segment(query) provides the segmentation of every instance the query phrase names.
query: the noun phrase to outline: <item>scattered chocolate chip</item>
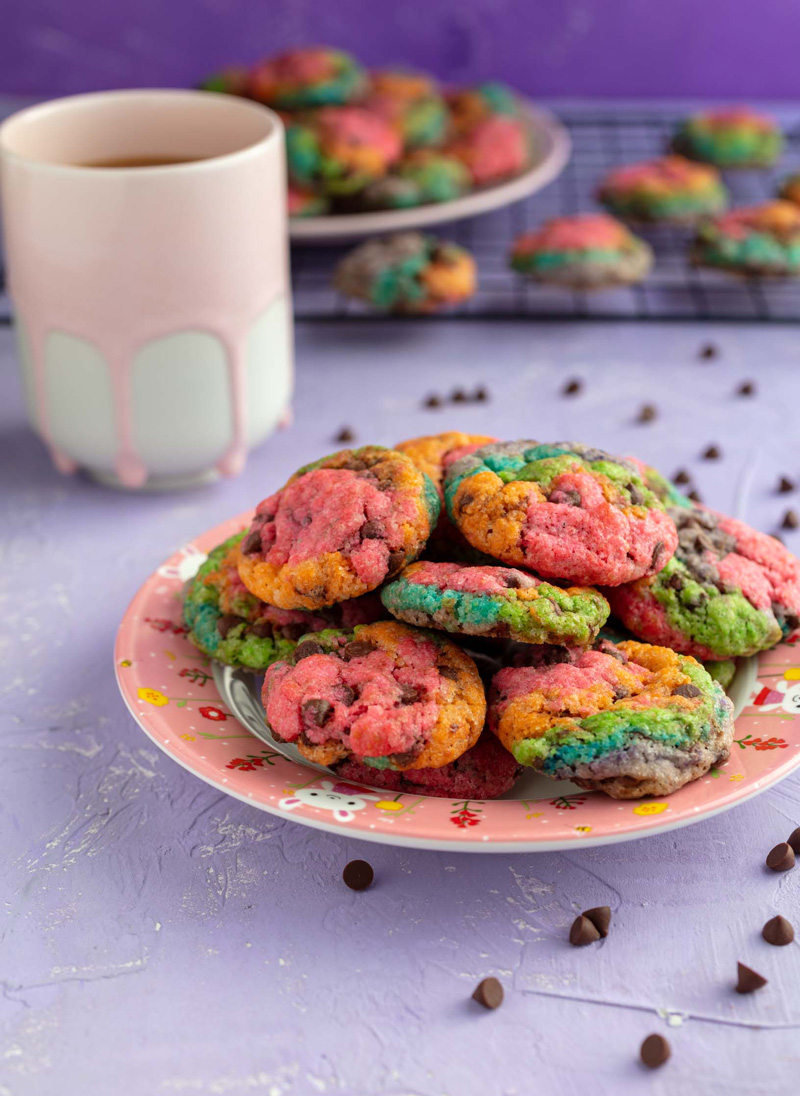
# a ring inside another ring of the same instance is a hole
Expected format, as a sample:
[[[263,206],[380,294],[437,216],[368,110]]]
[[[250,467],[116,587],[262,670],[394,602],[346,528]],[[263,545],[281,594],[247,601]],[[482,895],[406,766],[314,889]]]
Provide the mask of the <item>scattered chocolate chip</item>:
[[[343,684],[338,686],[338,691],[342,704],[348,707],[353,703],[356,698],[356,691],[351,687],[345,684]]]
[[[673,482],[678,485],[688,485],[691,481],[689,473],[684,469],[679,469],[675,474],[673,478]]]
[[[347,887],[353,890],[360,891],[367,889],[372,884],[374,877],[374,871],[371,865],[367,862],[363,860],[355,860],[348,863],[344,868],[342,874],[343,881]]]
[[[347,443],[353,441],[355,437],[353,430],[350,427],[346,426],[341,428],[335,436],[334,441],[338,443]]]
[[[437,669],[440,675],[448,679],[456,681],[460,680],[460,674],[457,668],[446,664],[438,664]]]
[[[250,631],[253,636],[260,639],[269,638],[273,636],[275,627],[271,621],[261,621],[251,626]],[[306,625],[284,625],[281,629],[282,634],[288,639],[292,640],[298,638],[308,630]],[[296,635],[293,637],[290,631],[293,627],[299,629]]]
[[[321,728],[325,726],[333,714],[333,705],[328,701],[321,698],[313,698],[306,701],[302,704],[302,716],[305,723]]]
[[[793,926],[787,919],[780,915],[776,915],[765,923],[762,930],[762,937],[768,943],[774,946],[785,946],[791,943],[794,939],[795,934]]]
[[[659,560],[665,549],[665,544],[659,540],[654,547],[651,559],[651,568],[655,569]]]
[[[788,837],[787,842],[795,853],[800,853],[800,827],[796,827]]]
[[[687,497],[691,500],[697,503],[701,503],[702,499],[699,493],[696,489],[694,489],[687,493]]]
[[[472,400],[475,402],[487,402],[489,399],[489,394],[487,388],[480,386],[473,391]]]
[[[356,658],[365,657],[376,649],[374,644],[365,640],[354,640],[347,643],[343,649],[342,656],[345,661],[350,661]]]
[[[702,347],[699,353],[700,358],[706,360],[712,359],[718,356],[719,351],[715,344],[709,343]]]
[[[460,403],[468,402],[468,398],[467,394],[463,388],[457,387],[452,392],[450,396],[451,402]]]
[[[224,614],[218,618],[216,627],[219,634],[224,639],[230,630],[237,625],[242,623],[242,618],[231,614]]]
[[[295,649],[293,655],[293,660],[295,664],[304,658],[312,655],[325,653],[323,647],[315,641],[311,640],[307,640],[298,644]]]
[[[581,392],[583,386],[581,381],[578,378],[568,381],[562,390],[562,394],[566,396],[571,396],[576,395]]]
[[[796,485],[792,480],[785,476],[781,476],[779,480],[777,489],[778,493],[790,493],[796,489]]]
[[[693,698],[701,695],[701,690],[696,686],[690,683],[684,683],[674,689],[671,695],[676,695],[688,698]]]
[[[380,539],[383,534],[383,528],[379,523],[372,521],[367,521],[361,527],[359,532],[362,540],[373,539]]]
[[[708,460],[716,460],[721,458],[721,451],[717,445],[712,444],[706,448],[702,455],[702,458]]]
[[[671,1055],[671,1049],[667,1040],[661,1034],[650,1034],[642,1043],[640,1049],[640,1059],[647,1068],[654,1069],[661,1067],[668,1061]]]
[[[651,404],[643,404],[640,409],[637,418],[637,422],[642,423],[646,423],[654,420],[658,416],[657,408]]]
[[[577,917],[570,928],[569,939],[570,944],[577,947],[585,946],[596,941],[601,938],[601,933],[595,925],[589,918],[582,914]]]
[[[761,988],[767,984],[767,979],[740,962],[737,965],[738,980],[735,988],[737,993],[744,994],[749,994]]]
[[[261,539],[261,530],[259,526],[258,528],[252,528],[247,534],[241,543],[241,551],[243,555],[248,555],[255,554],[261,551],[262,542]]]
[[[518,574],[510,571],[508,574],[502,577],[501,581],[506,588],[513,589],[521,588],[522,584],[522,581]]]
[[[793,510],[790,509],[785,512],[780,526],[785,529],[796,529],[800,523],[797,513]]]
[[[440,408],[442,405],[442,398],[435,394],[430,394],[424,401],[424,407],[431,409]]]
[[[756,391],[756,387],[753,381],[744,381],[739,386],[737,390],[737,395],[747,397],[754,395]]]
[[[420,689],[410,684],[405,683],[400,686],[400,703],[403,705],[409,705],[415,703],[420,699],[421,693]]]
[[[489,977],[482,980],[475,989],[472,995],[472,999],[485,1008],[491,1010],[498,1008],[502,1004],[504,997],[503,986],[497,978],[493,977]]]
[[[387,562],[387,577],[391,576],[396,572],[404,565],[406,557],[404,551],[395,551],[390,553]]]
[[[772,849],[768,854],[766,858],[766,866],[774,871],[785,871],[794,867],[795,863],[795,853],[791,845],[786,842],[781,842]]]
[[[611,918],[611,911],[609,906],[596,907],[583,911],[582,916],[590,921],[595,927],[602,938],[607,937]]]

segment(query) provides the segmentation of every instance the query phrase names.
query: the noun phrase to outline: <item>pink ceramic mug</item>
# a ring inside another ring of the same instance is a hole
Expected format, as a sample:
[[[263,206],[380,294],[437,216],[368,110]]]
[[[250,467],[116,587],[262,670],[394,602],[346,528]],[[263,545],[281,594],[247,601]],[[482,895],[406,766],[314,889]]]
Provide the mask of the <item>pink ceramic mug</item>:
[[[62,472],[84,467],[99,479],[129,487],[170,487],[240,472],[250,449],[288,417],[292,386],[292,349],[283,132],[279,117],[255,103],[205,92],[148,90],[87,94],[32,107],[11,117],[0,128],[0,146],[7,265],[30,417]],[[116,166],[120,161],[183,160],[152,166]]]

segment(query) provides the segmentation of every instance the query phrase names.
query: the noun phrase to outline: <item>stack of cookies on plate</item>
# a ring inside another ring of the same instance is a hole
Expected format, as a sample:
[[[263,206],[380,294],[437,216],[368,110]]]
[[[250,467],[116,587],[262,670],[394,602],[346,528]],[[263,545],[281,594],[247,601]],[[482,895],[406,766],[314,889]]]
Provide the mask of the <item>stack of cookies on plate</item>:
[[[250,526],[214,550],[186,591],[184,613],[192,641],[212,659],[265,674],[261,700],[274,739],[295,744],[302,755],[348,779],[383,788],[483,799],[508,792],[524,767],[623,799],[670,793],[727,759],[733,732],[733,705],[723,689],[735,672],[734,660],[772,647],[800,625],[800,563],[778,541],[683,497],[655,469],[578,443],[500,442],[488,437],[448,433],[402,442],[394,449],[371,446],[342,451],[303,467],[277,492],[258,504]]]
[[[300,217],[342,212],[407,208],[456,199],[476,188],[495,184],[525,171],[532,159],[532,135],[517,97],[504,85],[492,83],[444,92],[432,76],[403,70],[367,71],[354,57],[342,51],[323,47],[303,47],[267,59],[247,68],[227,69],[204,82],[205,89],[250,97],[278,111],[286,128],[290,215]]]

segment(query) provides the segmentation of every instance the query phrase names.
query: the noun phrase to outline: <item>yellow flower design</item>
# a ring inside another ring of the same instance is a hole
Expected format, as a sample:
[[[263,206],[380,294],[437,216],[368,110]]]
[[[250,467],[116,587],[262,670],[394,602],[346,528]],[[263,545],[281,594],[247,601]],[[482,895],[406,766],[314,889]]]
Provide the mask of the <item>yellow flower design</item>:
[[[587,833],[591,831],[592,827],[587,825],[583,825],[581,826],[577,826],[573,828],[578,832],[583,833]]]
[[[140,687],[137,691],[138,698],[155,706],[162,706],[167,705],[169,701],[167,697],[157,690],[145,687]]]
[[[127,659],[123,659],[120,663],[120,666],[124,668],[130,667],[132,664],[131,660]]]
[[[387,801],[379,801],[375,803],[375,807],[384,811],[394,812],[395,811],[399,811],[403,809],[402,803],[397,801]]]
[[[784,672],[784,679],[789,681],[794,680],[800,680],[800,667],[792,667]]]
[[[668,809],[668,803],[654,803],[642,803],[633,808],[633,813],[643,816],[659,814]]]
[[[179,737],[184,740],[189,741],[195,741],[195,736],[188,734],[183,734],[179,736]]]
[[[526,814],[526,819],[531,819],[541,817],[543,812],[534,812]]]
[[[729,781],[740,781],[744,779],[744,774],[734,774],[729,777]]]

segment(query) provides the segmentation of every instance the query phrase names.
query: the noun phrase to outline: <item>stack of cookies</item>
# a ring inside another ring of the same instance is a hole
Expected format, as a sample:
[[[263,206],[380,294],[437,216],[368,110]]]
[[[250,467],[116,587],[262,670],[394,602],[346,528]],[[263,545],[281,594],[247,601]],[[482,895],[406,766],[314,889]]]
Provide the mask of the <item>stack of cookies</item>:
[[[509,791],[523,767],[622,799],[672,792],[727,759],[733,732],[733,707],[720,682],[733,673],[734,659],[768,649],[800,626],[800,564],[777,540],[689,501],[652,468],[578,443],[498,442],[488,437],[449,433],[402,442],[393,450],[375,446],[344,450],[302,468],[279,491],[259,503],[250,527],[214,550],[186,591],[185,618],[193,642],[213,659],[265,673],[262,696],[267,723],[275,740],[295,743],[302,755],[352,781],[443,796],[487,798]]]

